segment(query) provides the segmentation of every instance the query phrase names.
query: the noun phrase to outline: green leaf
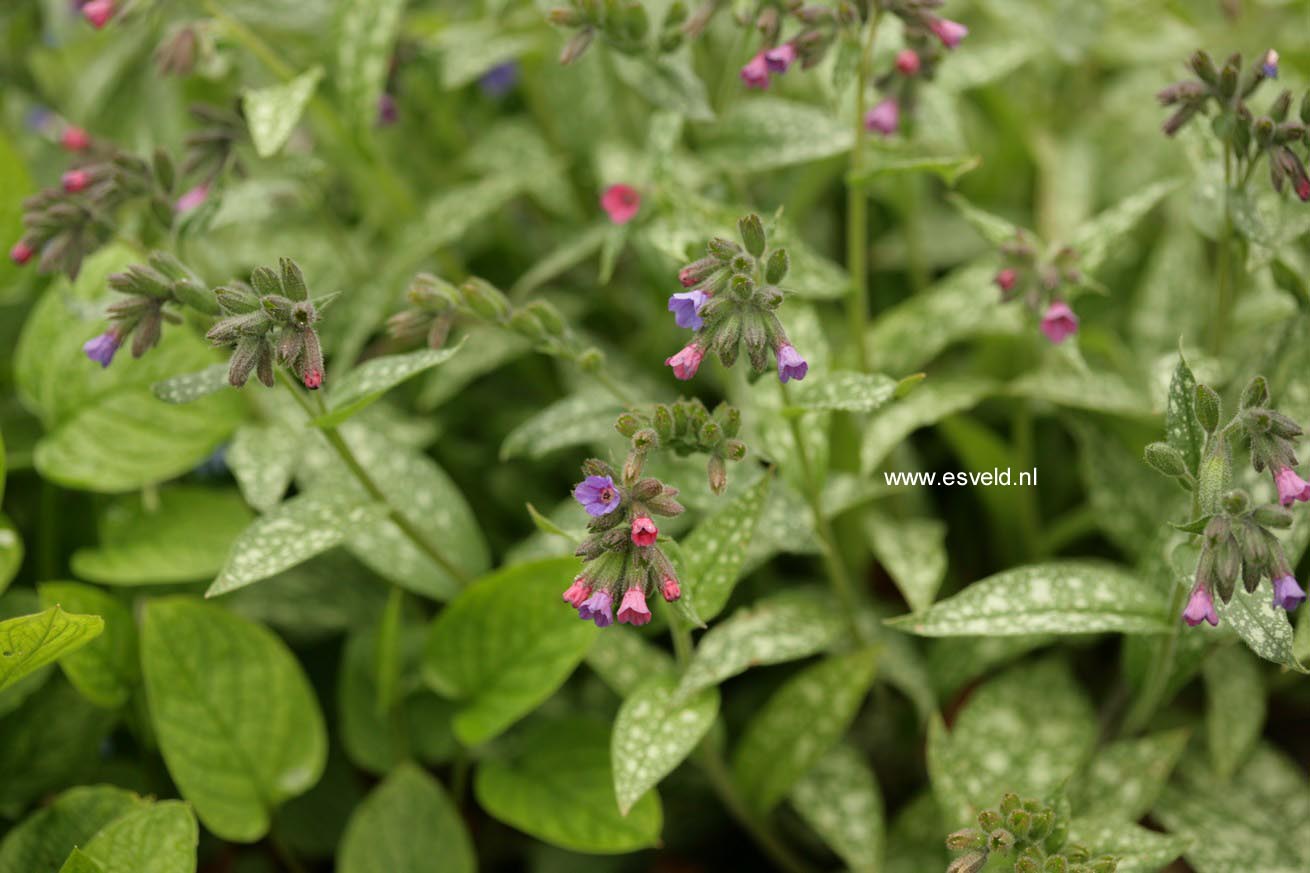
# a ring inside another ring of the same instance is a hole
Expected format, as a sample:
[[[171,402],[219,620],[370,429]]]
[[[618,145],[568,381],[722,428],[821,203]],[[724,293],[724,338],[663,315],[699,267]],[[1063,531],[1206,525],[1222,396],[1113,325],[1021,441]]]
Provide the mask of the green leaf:
[[[1134,822],[1142,818],[1154,805],[1186,748],[1190,734],[1186,729],[1180,729],[1115,742],[1101,749],[1088,767],[1085,777],[1070,785],[1074,810],[1079,816],[1094,819]]]
[[[1114,206],[1098,214],[1075,231],[1069,243],[1078,252],[1078,269],[1093,275],[1108,257],[1114,244],[1118,242],[1166,196],[1180,186],[1178,179],[1154,183],[1124,199]]]
[[[1004,218],[982,210],[960,195],[952,193],[947,197],[952,204],[975,231],[994,248],[1015,240],[1022,228]]]
[[[129,607],[111,594],[95,587],[74,582],[46,582],[38,586],[42,604],[48,608],[65,607],[79,613],[99,615],[104,621],[104,632],[81,649],[67,653],[60,661],[60,666],[71,683],[87,698],[100,706],[115,708],[126,704],[139,678],[136,625]]]
[[[151,391],[156,398],[169,404],[186,404],[232,387],[228,379],[229,365],[224,363],[217,363],[198,371],[166,379],[152,384]]]
[[[569,557],[515,565],[478,580],[453,599],[433,622],[422,665],[425,681],[439,693],[463,702],[453,722],[459,740],[470,747],[494,738],[553,694],[581,662],[594,638],[597,628],[578,619],[559,599],[580,567],[576,558]],[[523,624],[531,617],[531,633]]]
[[[914,611],[920,612],[930,607],[946,574],[948,560],[945,545],[946,527],[939,520],[923,518],[895,518],[882,513],[872,513],[866,517],[866,529],[873,554],[891,577]]]
[[[99,864],[103,873],[194,873],[199,836],[197,822],[190,808],[181,801],[163,801],[138,808],[108,824],[84,847],[85,854]]]
[[[827,374],[822,381],[804,382],[798,386],[791,399],[797,407],[815,410],[839,410],[855,412],[871,412],[883,406],[894,396],[898,382],[883,374],[869,374],[847,371],[836,371]]]
[[[413,764],[403,764],[374,789],[356,809],[345,830],[338,855],[338,870],[342,873],[474,873],[476,866],[474,851],[459,811],[438,782]]]
[[[1064,662],[1051,659],[1017,666],[986,683],[969,697],[948,734],[938,718],[929,725],[928,764],[930,777],[949,829],[965,825],[979,810],[993,806],[1005,791],[1050,800],[1093,748],[1097,732],[1095,712]]]
[[[104,630],[104,620],[95,615],[68,614],[56,605],[37,614],[19,617],[0,622],[0,692],[11,686],[24,676],[53,661],[86,645]]]
[[[621,697],[627,698],[647,679],[658,674],[671,674],[674,669],[673,659],[666,651],[649,642],[636,630],[615,625],[599,635],[586,655],[586,663],[611,689]]]
[[[446,23],[439,33],[435,34],[433,41],[441,53],[441,80],[443,89],[453,90],[472,83],[500,64],[514,61],[518,57],[537,49],[542,39],[539,33],[515,33],[507,30],[508,22],[489,19],[477,21]]]
[[[678,690],[679,699],[685,699],[704,688],[715,685],[752,667],[781,663],[811,656],[824,650],[840,636],[845,626],[836,606],[826,594],[810,589],[784,590],[741,609],[701,636],[692,660],[683,675]]]
[[[292,480],[300,457],[299,438],[295,431],[277,424],[245,424],[237,430],[227,450],[226,461],[246,501],[260,512],[269,512],[282,500]]]
[[[1194,406],[1196,383],[1180,347],[1177,364],[1168,389],[1165,423],[1165,430],[1167,443],[1182,454],[1188,471],[1195,476],[1198,470],[1203,446],[1205,441],[1205,432],[1195,417]]]
[[[1188,839],[1161,833],[1128,822],[1076,819],[1069,824],[1069,842],[1086,846],[1098,855],[1112,855],[1120,860],[1115,873],[1156,873],[1178,858],[1191,845]]]
[[[896,176],[921,172],[935,175],[947,185],[953,187],[960,177],[981,166],[983,162],[980,155],[952,155],[932,156],[905,154],[878,154],[873,159],[873,165],[856,174],[847,174],[847,185],[866,187],[877,180],[889,175]]]
[[[479,180],[445,188],[443,192],[430,200],[419,218],[407,226],[395,248],[398,262],[418,264],[435,252],[460,240],[471,228],[498,212],[507,203],[526,189],[531,182],[531,178],[517,173],[500,172]]]
[[[699,145],[699,156],[712,167],[737,172],[759,172],[797,164],[804,164],[845,153],[852,147],[853,133],[850,126],[819,107],[775,97],[764,96],[735,102],[705,134]]]
[[[1042,634],[1011,636],[944,637],[929,641],[928,668],[932,686],[940,697],[947,698],[973,680],[1015,660],[1023,655],[1052,643],[1058,637]],[[1151,642],[1151,637],[1140,638]]]
[[[388,391],[416,375],[444,363],[457,353],[463,344],[462,342],[441,350],[424,349],[404,354],[383,356],[368,360],[342,377],[332,389],[330,396],[330,411],[313,422],[317,427],[335,427],[373,403]]]
[[[569,851],[602,854],[621,854],[655,846],[659,840],[663,818],[658,794],[651,790],[625,816],[620,814],[614,799],[608,724],[577,718],[541,723],[517,738],[515,754],[484,759],[475,770],[474,791],[479,805],[493,817],[536,838]]]
[[[774,693],[748,724],[735,750],[732,763],[735,780],[747,804],[761,814],[766,813],[790,792],[795,784],[833,747],[850,726],[873,680],[878,650],[870,649],[827,658],[795,674]]]
[[[378,102],[383,90],[388,66],[406,0],[349,0],[340,5],[339,32],[337,47],[336,84],[345,104],[345,115],[361,130],[371,129],[376,119]]]
[[[614,721],[611,748],[614,776],[614,788],[620,812],[626,816],[641,798],[686,759],[713,725],[719,711],[719,694],[716,688],[705,689],[689,699],[680,699],[675,693],[678,682],[674,675],[656,674],[638,686],[624,701]]]
[[[105,826],[141,805],[143,801],[132,792],[105,785],[72,788],[56,797],[52,802],[10,830],[0,844],[0,873],[57,873],[63,860],[76,846],[84,846]]]
[[[623,408],[606,395],[593,393],[579,393],[555,402],[530,416],[507,435],[501,447],[500,456],[502,461],[520,457],[539,458],[557,449],[603,442],[614,436],[613,419]]]
[[[1203,667],[1206,691],[1206,732],[1208,748],[1216,776],[1222,781],[1228,781],[1255,746],[1263,731],[1266,714],[1266,694],[1259,664],[1244,648],[1225,645],[1210,655]]]
[[[972,584],[958,594],[938,602],[922,614],[899,617],[888,622],[906,632],[926,636],[1016,635],[1029,634],[1080,634],[1104,632],[1141,633],[1162,633],[1171,630],[1171,622],[1165,618],[1166,604],[1161,593],[1132,574],[1111,565],[1079,561],[1058,561],[1007,570]]]
[[[22,216],[24,211],[21,203],[34,187],[23,156],[15,147],[6,133],[0,136],[0,190],[7,192],[7,196],[0,200],[0,239],[18,240],[23,232]],[[8,258],[0,263],[0,288],[8,290],[20,285],[18,279],[20,267]]]
[[[719,614],[726,604],[738,579],[770,488],[772,476],[767,475],[712,517],[700,523],[681,544],[681,551],[686,556],[679,567],[680,574],[702,620],[709,620]]]
[[[145,607],[141,646],[142,663],[152,723],[168,771],[184,798],[191,803],[209,831],[228,841],[253,842],[267,834],[273,811],[284,801],[305,792],[316,783],[324,768],[327,746],[323,717],[313,691],[294,654],[270,631],[215,605],[181,596],[152,600]]]
[[[305,110],[324,73],[322,67],[316,66],[285,83],[257,89],[246,89],[242,96],[243,110],[257,154],[262,158],[268,158],[278,153],[287,142]]]
[[[1128,417],[1150,418],[1155,415],[1150,399],[1142,389],[1130,384],[1113,372],[1089,370],[1061,364],[1054,363],[1029,372],[1006,385],[1006,392],[1012,396],[1047,402],[1063,407],[1093,411]]]
[[[1260,657],[1301,673],[1310,672],[1295,656],[1293,629],[1286,611],[1272,607],[1272,589],[1269,580],[1263,580],[1255,592],[1249,593],[1240,585],[1229,604],[1217,602],[1216,607],[1222,623],[1231,626],[1252,651]]]
[[[4,592],[18,572],[22,564],[24,553],[23,543],[13,523],[7,516],[0,514],[0,595]],[[2,452],[4,446],[0,446]]]
[[[614,52],[611,56],[617,76],[656,107],[676,112],[690,120],[702,122],[712,122],[715,117],[708,98],[705,85],[696,74],[687,52],[651,57]]]
[[[60,869],[60,873],[104,873],[104,868],[98,863],[79,849],[74,849],[65,863]]]
[[[870,473],[877,469],[892,450],[916,430],[973,407],[995,390],[996,385],[988,381],[967,378],[956,380],[927,380],[907,397],[881,410],[873,416],[865,428],[860,455],[862,472]]]
[[[215,576],[223,567],[232,542],[251,522],[251,514],[235,491],[185,485],[158,491],[156,505],[147,506],[140,496],[126,496],[115,501],[105,512],[101,527],[101,545],[77,550],[71,558],[72,570],[81,578],[109,585],[132,586],[193,581]]]
[[[849,744],[839,743],[824,755],[791,789],[789,801],[803,820],[826,842],[853,873],[876,873],[881,869],[885,838],[884,811],[882,796],[874,772],[859,751]]]
[[[267,578],[297,565],[342,543],[352,532],[365,524],[386,517],[386,506],[363,501],[355,494],[335,489],[322,488],[292,498],[250,524],[236,537],[221,572],[205,593],[207,597],[222,595]]]

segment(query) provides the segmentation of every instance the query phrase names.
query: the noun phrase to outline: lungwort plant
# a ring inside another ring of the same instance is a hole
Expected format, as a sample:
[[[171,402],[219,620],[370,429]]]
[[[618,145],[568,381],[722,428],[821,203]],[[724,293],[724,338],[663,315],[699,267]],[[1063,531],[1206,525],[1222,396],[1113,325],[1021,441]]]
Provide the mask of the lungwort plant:
[[[1305,607],[1310,490],[1305,428],[1310,421],[1310,67],[1304,2],[961,0],[12,0],[0,15],[0,410],[0,873],[391,873],[721,871],[896,873],[1303,873],[1310,869],[1310,608]]]

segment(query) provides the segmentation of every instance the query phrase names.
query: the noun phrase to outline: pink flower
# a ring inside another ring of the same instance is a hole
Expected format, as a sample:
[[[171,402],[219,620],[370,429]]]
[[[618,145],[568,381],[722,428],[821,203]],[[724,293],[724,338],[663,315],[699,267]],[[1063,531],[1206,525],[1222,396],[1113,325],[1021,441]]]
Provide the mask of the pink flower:
[[[896,100],[888,97],[880,102],[866,113],[864,123],[867,130],[873,131],[885,136],[895,133],[899,125],[899,106]]]
[[[615,184],[610,186],[605,190],[600,199],[600,204],[608,215],[612,223],[619,225],[626,224],[639,212],[641,198],[639,192],[634,188],[625,184]]]
[[[1007,296],[1011,292],[1015,285],[1017,280],[1017,271],[1012,268],[1004,268],[998,272],[994,278],[994,282],[1002,292],[1003,296]]]
[[[632,587],[625,592],[617,616],[619,622],[639,626],[647,624],[651,619],[651,614],[646,604],[644,595],[640,587]]]
[[[689,344],[673,356],[667,359],[665,363],[672,368],[676,378],[684,381],[692,379],[696,374],[704,356],[704,352],[694,342]]]
[[[948,19],[934,18],[929,21],[929,27],[947,49],[955,49],[970,32],[966,26]]]
[[[897,70],[902,74],[906,76],[914,76],[919,72],[921,65],[921,60],[918,54],[914,50],[906,49],[898,53],[895,63]]]
[[[1294,469],[1284,466],[1274,473],[1274,481],[1277,488],[1280,502],[1284,506],[1289,506],[1295,501],[1310,501],[1310,485],[1298,475]]]
[[[636,516],[631,523],[631,540],[635,544],[644,548],[655,544],[658,534],[658,529],[652,519],[647,516]]]
[[[1041,320],[1041,330],[1053,344],[1058,344],[1071,335],[1077,332],[1080,320],[1066,302],[1056,300],[1050,303]]]
[[[681,596],[681,590],[677,579],[672,576],[666,576],[662,582],[661,591],[662,597],[668,602],[672,602],[678,600]]]
[[[1183,614],[1184,621],[1190,626],[1195,627],[1205,620],[1212,626],[1218,626],[1219,620],[1213,601],[1211,593],[1202,585],[1197,585],[1192,592]]]
[[[115,9],[113,0],[89,0],[81,6],[82,15],[95,29],[102,29],[114,13]]]
[[[30,261],[35,252],[33,246],[25,240],[20,240],[12,246],[9,252],[9,257],[14,264],[21,266]]]
[[[69,193],[77,193],[83,191],[90,183],[91,179],[90,175],[86,170],[76,169],[64,173],[62,177],[62,185],[65,191]]]
[[[760,51],[740,69],[740,77],[745,85],[750,88],[765,89],[769,86],[769,68],[764,51]]]
[[[1296,193],[1299,199],[1303,202],[1310,201],[1310,178],[1300,178],[1296,184]]]
[[[88,148],[90,144],[90,138],[86,131],[76,126],[69,126],[64,131],[61,137],[61,144],[66,150],[75,152],[84,150]]]
[[[789,42],[763,52],[764,59],[768,72],[778,74],[786,73],[790,66],[797,59],[797,52],[794,45]]]
[[[202,183],[185,192],[176,202],[175,207],[177,212],[188,212],[200,206],[207,200],[209,193],[209,185],[206,183]]]
[[[585,601],[591,596],[592,591],[592,587],[586,583],[584,576],[580,575],[575,578],[570,586],[563,594],[563,600],[575,608],[580,608]]]
[[[303,383],[307,389],[314,390],[320,388],[323,382],[323,375],[321,371],[317,369],[309,369],[303,373]]]

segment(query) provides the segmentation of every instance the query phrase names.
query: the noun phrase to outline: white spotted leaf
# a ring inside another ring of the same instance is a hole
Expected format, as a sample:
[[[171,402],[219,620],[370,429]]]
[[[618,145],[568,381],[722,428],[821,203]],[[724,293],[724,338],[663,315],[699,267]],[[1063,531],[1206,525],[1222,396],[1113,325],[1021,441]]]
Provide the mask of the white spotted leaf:
[[[891,577],[914,611],[920,612],[930,607],[945,576],[947,568],[947,555],[945,545],[946,526],[936,519],[893,516],[877,512],[866,517],[866,529],[872,551]]]
[[[907,397],[878,411],[871,419],[865,429],[860,454],[862,470],[867,473],[875,471],[891,451],[912,433],[922,427],[933,424],[951,415],[970,409],[996,390],[996,384],[983,380],[967,378],[956,380],[927,380]]]
[[[189,403],[230,387],[228,379],[228,364],[218,363],[198,371],[177,376],[152,384],[151,389],[155,397],[165,402],[173,404],[182,404]]]
[[[1126,822],[1136,822],[1152,808],[1187,747],[1190,732],[1184,728],[1131,739],[1120,740],[1102,748],[1088,766],[1085,777],[1069,787],[1074,812],[1081,817],[1100,820],[1115,819]]]
[[[104,620],[96,615],[69,614],[57,605],[36,614],[17,617],[0,622],[0,691],[7,689],[25,676],[69,653],[87,645],[104,631]]]
[[[835,371],[825,375],[822,380],[802,382],[792,394],[792,402],[800,408],[816,410],[838,410],[856,412],[870,412],[879,408],[892,399],[897,387],[897,381],[883,374],[868,374],[849,371]]]
[[[316,66],[285,83],[245,91],[243,95],[243,110],[257,154],[262,158],[268,158],[278,153],[286,144],[324,74],[323,68]]]
[[[579,393],[555,402],[531,416],[512,430],[502,443],[500,454],[502,461],[519,457],[538,458],[558,449],[601,442],[614,435],[613,420],[622,407],[605,395],[590,393]]]
[[[1117,873],[1157,873],[1179,857],[1190,845],[1189,839],[1153,831],[1130,822],[1111,820],[1076,819],[1069,823],[1069,842],[1085,846],[1095,852],[1094,858],[1110,854],[1118,859]]]
[[[1196,475],[1206,434],[1195,417],[1194,409],[1196,382],[1180,347],[1177,364],[1169,384],[1166,408],[1165,431],[1168,444],[1181,453],[1188,471]]]
[[[245,424],[237,430],[227,451],[226,462],[248,504],[262,512],[270,511],[282,500],[293,478],[300,455],[297,434],[290,429],[278,424]]]
[[[413,352],[370,359],[349,372],[334,385],[330,394],[330,411],[315,420],[314,424],[320,427],[336,426],[373,403],[388,391],[409,379],[448,360],[458,352],[462,345],[462,341],[453,346],[437,350],[424,348]]]
[[[850,149],[853,139],[851,127],[820,107],[774,97],[761,97],[734,103],[704,134],[700,147],[700,157],[714,167],[737,172],[757,172],[814,161],[844,153]]]
[[[699,524],[681,544],[681,551],[685,557],[678,569],[684,584],[689,590],[700,618],[707,621],[720,613],[726,604],[738,579],[770,488],[772,477],[767,475],[713,516]]]
[[[586,663],[609,687],[622,697],[628,697],[646,678],[662,673],[672,674],[675,665],[667,651],[649,642],[638,631],[615,625],[599,635],[586,655]]]
[[[1211,762],[1220,781],[1228,781],[1256,745],[1264,728],[1266,715],[1266,694],[1260,664],[1249,651],[1239,646],[1224,646],[1210,654],[1202,668],[1206,693],[1206,736]]]
[[[677,767],[695,748],[717,718],[720,692],[714,688],[704,689],[689,699],[679,700],[676,695],[677,677],[657,674],[633,690],[621,706],[614,722],[611,749],[615,793],[620,811],[626,815],[643,795]]]
[[[885,839],[884,805],[881,792],[873,771],[859,751],[849,744],[839,743],[820,759],[791,789],[788,801],[801,817],[845,863],[852,873],[877,873],[880,869]]]
[[[378,101],[383,92],[388,65],[406,0],[349,0],[340,6],[339,33],[337,46],[336,85],[345,103],[345,115],[359,129],[371,128],[377,116]]]
[[[1260,657],[1301,673],[1310,672],[1295,656],[1293,629],[1286,611],[1272,606],[1272,589],[1269,581],[1264,579],[1254,593],[1249,593],[1239,585],[1230,603],[1215,602],[1221,623],[1231,626],[1252,651]]]

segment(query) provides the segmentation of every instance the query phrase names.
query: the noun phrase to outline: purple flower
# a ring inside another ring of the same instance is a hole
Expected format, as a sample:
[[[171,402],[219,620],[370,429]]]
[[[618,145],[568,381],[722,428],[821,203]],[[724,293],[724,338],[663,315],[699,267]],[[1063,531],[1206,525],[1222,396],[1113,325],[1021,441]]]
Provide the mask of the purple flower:
[[[485,73],[479,81],[479,86],[485,95],[491,97],[500,97],[506,94],[516,85],[518,78],[518,66],[516,62],[511,60],[497,65]]]
[[[1297,474],[1295,470],[1289,467],[1282,467],[1274,475],[1274,481],[1277,488],[1280,502],[1284,506],[1289,506],[1295,501],[1310,501],[1310,485]]]
[[[888,97],[880,102],[866,113],[864,120],[866,129],[887,136],[894,134],[899,127],[899,106],[896,100]]]
[[[377,112],[377,125],[381,127],[390,126],[396,123],[399,117],[399,111],[397,102],[392,94],[385,92],[378,97]]]
[[[785,383],[792,379],[799,381],[804,378],[808,370],[808,364],[792,345],[784,343],[778,347],[777,354],[778,373],[781,382]]]
[[[1071,335],[1077,332],[1079,324],[1079,319],[1068,304],[1059,300],[1051,302],[1042,317],[1040,326],[1042,331],[1051,343],[1058,344]]]
[[[618,614],[619,623],[627,623],[637,626],[646,625],[651,619],[651,613],[646,603],[642,589],[638,587],[628,588],[625,593]]]
[[[699,312],[710,296],[697,288],[690,291],[674,294],[669,298],[668,309],[675,314],[675,323],[680,327],[689,329],[698,330],[703,326],[703,319],[699,316]]]
[[[1289,574],[1273,580],[1273,607],[1281,608],[1290,612],[1294,610],[1306,599],[1306,595],[1293,576]]]
[[[797,52],[795,46],[789,42],[763,52],[764,60],[769,73],[781,74],[786,73],[790,66],[797,59]]]
[[[593,620],[598,627],[607,627],[613,623],[612,602],[612,597],[607,590],[599,590],[590,596],[578,609],[579,617],[583,620]]]
[[[750,61],[741,68],[740,77],[745,85],[750,88],[765,89],[769,86],[769,68],[763,50],[754,56]]]
[[[1190,626],[1194,627],[1205,621],[1214,626],[1220,624],[1211,593],[1203,585],[1197,585],[1192,592],[1183,614],[1184,621]]]
[[[584,508],[588,514],[594,517],[604,516],[613,511],[619,504],[621,500],[619,492],[610,476],[591,475],[573,489],[573,496]]]
[[[122,341],[117,331],[110,329],[86,342],[83,346],[84,352],[90,360],[100,363],[102,367],[108,367],[112,360]]]
[[[934,18],[929,22],[929,27],[947,49],[955,49],[969,32],[966,26],[948,19]]]
[[[1261,69],[1262,74],[1267,78],[1275,79],[1278,78],[1279,68],[1279,55],[1277,51],[1273,49],[1269,49],[1262,60]]]

